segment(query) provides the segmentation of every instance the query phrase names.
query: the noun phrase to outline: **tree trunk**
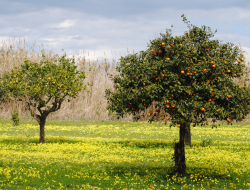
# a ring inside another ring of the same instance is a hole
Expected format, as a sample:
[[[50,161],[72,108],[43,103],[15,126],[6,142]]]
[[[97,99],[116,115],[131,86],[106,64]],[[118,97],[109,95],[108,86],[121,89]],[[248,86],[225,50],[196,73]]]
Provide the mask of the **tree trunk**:
[[[191,148],[191,136],[190,123],[187,123],[186,127],[185,128],[185,143],[189,145]]]
[[[175,150],[174,154],[175,160],[175,170],[178,174],[178,176],[184,176],[185,174],[186,169],[185,158],[185,129],[188,124],[189,123],[184,123],[186,124],[182,124],[180,128],[180,133],[179,131],[180,138],[178,143],[175,143]]]
[[[46,117],[40,117],[40,123],[39,121],[40,127],[40,141],[38,142],[42,143],[45,143],[45,127]]]

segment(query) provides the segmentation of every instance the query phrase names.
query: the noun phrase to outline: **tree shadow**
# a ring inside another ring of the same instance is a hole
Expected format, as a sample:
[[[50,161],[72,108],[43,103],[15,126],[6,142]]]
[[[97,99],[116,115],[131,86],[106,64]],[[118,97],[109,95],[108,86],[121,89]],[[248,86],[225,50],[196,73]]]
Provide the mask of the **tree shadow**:
[[[133,164],[124,162],[124,163],[117,164],[106,166],[106,171],[109,175],[114,176],[118,175],[120,177],[136,176],[137,175],[141,177],[151,176],[152,179],[157,182],[158,181],[176,181],[176,177],[181,179],[183,177],[178,177],[174,167],[174,163],[169,164],[153,163]],[[205,179],[216,179],[233,180],[233,176],[229,176],[227,172],[223,172],[212,167],[204,167],[188,166],[186,171],[186,175],[184,177],[188,180],[192,180],[198,182]]]

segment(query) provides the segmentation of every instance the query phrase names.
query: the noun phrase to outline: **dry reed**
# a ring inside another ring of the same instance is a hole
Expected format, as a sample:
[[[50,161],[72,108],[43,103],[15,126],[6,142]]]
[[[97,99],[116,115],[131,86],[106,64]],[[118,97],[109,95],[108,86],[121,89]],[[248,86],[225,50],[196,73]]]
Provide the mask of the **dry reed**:
[[[110,64],[109,60],[105,59],[100,63],[97,61],[89,61],[85,56],[77,55],[76,57],[76,61],[78,65],[78,69],[85,71],[87,77],[84,81],[85,84],[89,83],[91,86],[87,86],[87,91],[81,91],[78,97],[70,102],[65,101],[62,105],[61,109],[49,115],[47,120],[90,120],[95,121],[108,120],[112,120],[116,119],[115,114],[107,112],[107,101],[105,97],[105,90],[108,88],[114,91],[113,82],[110,78],[110,74],[115,75],[119,73],[115,70],[116,65],[116,61],[113,60],[112,64]],[[23,63],[24,59],[28,59],[33,62],[39,62],[43,59],[41,53],[45,54],[45,59],[52,61],[58,58],[58,54],[54,54],[53,52],[43,45],[38,48],[35,42],[31,47],[24,40],[16,39],[15,38],[7,43],[3,40],[0,49],[0,76],[9,71],[15,67],[19,67]],[[5,119],[10,119],[12,110],[16,106],[18,107],[21,119],[26,120],[32,120],[31,116],[24,103],[15,100],[9,103],[1,104],[0,118]],[[236,83],[242,85],[249,76],[245,74],[241,79],[234,80]],[[120,120],[129,121],[134,120],[131,114]],[[150,110],[154,110],[153,105],[142,113],[144,116],[142,120],[146,118],[146,113]]]

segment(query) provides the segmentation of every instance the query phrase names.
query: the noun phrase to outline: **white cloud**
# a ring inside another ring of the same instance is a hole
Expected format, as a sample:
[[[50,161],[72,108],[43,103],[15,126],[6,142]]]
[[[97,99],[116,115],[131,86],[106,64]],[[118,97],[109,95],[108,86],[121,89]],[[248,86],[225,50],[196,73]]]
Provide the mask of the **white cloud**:
[[[53,28],[69,28],[75,26],[77,22],[77,20],[67,19],[68,20],[64,20],[64,21],[57,24],[54,24],[50,26]]]
[[[117,1],[113,4],[119,9],[116,9],[112,6],[108,6],[109,3],[101,1],[99,5],[88,5],[80,4],[76,7],[77,4],[71,3],[64,6],[56,5],[51,6],[45,3],[40,3],[44,8],[40,8],[34,0],[33,4],[38,9],[28,9],[22,13],[10,14],[1,14],[0,20],[0,24],[3,29],[10,28],[11,32],[6,33],[0,32],[0,36],[5,36],[5,41],[7,36],[25,38],[27,42],[31,43],[35,40],[38,46],[43,43],[49,45],[55,53],[61,54],[63,48],[68,55],[75,55],[80,54],[88,59],[96,60],[97,59],[118,59],[123,55],[128,54],[127,49],[129,49],[129,53],[138,52],[147,48],[147,44],[161,33],[165,33],[166,28],[170,28],[171,24],[174,24],[173,35],[182,35],[184,31],[188,29],[185,23],[182,22],[181,16],[184,12],[190,22],[199,27],[202,25],[210,26],[212,30],[218,29],[218,33],[214,36],[224,42],[231,42],[238,46],[239,42],[242,46],[250,48],[250,34],[245,31],[248,26],[250,14],[246,6],[237,7],[235,6],[227,7],[228,5],[217,7],[211,2],[208,9],[206,3],[202,2],[197,3],[193,1],[187,2],[182,1],[182,6],[176,5],[179,3],[170,3],[166,7],[163,0],[159,5],[146,0],[144,4],[137,1],[131,1],[132,4]],[[137,6],[131,6],[134,2]],[[124,7],[118,6],[123,4]],[[116,14],[118,16],[111,16]],[[90,8],[85,7],[90,6]]]

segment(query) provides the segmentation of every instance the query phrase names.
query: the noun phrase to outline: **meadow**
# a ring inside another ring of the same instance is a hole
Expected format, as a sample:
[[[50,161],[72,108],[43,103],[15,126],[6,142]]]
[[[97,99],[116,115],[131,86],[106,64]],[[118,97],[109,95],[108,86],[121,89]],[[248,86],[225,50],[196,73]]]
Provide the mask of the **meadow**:
[[[45,129],[45,144],[39,144],[39,125],[35,122],[21,122],[20,126],[13,126],[10,120],[0,120],[0,189],[33,189],[95,189],[132,190],[153,189],[157,190],[170,189],[250,189],[250,123],[239,123],[231,125],[222,125],[212,129],[210,125],[204,126],[192,127],[192,146],[185,147],[187,168],[185,177],[179,178],[172,172],[173,164],[174,143],[177,142],[179,129],[175,127],[171,128],[163,123],[109,121],[97,122],[89,121],[81,122],[63,121],[47,122]]]

